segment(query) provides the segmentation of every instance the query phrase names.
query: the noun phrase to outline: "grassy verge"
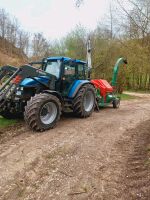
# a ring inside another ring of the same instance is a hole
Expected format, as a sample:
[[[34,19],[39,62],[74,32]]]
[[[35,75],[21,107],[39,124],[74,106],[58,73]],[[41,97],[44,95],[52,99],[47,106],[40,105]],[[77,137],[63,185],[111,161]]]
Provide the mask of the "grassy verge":
[[[125,94],[121,94],[121,100],[131,100],[137,98],[137,97],[131,95]]]
[[[0,128],[4,128],[10,126],[11,125],[15,125],[17,122],[17,120],[9,120],[5,119],[0,116]]]

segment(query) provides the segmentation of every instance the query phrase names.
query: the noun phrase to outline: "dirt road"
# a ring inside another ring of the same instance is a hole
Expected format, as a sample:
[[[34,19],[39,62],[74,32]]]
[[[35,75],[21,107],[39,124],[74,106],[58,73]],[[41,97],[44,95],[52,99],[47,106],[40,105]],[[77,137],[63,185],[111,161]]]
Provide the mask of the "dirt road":
[[[0,129],[0,199],[3,200],[64,200],[111,200],[150,199],[150,137],[150,97],[146,98],[142,98],[129,101],[123,101],[121,107],[117,110],[110,108],[103,109],[98,113],[95,112],[89,119],[78,119],[71,117],[63,117],[55,128],[44,133],[33,133],[26,127],[22,124],[14,128],[10,128],[6,131]]]

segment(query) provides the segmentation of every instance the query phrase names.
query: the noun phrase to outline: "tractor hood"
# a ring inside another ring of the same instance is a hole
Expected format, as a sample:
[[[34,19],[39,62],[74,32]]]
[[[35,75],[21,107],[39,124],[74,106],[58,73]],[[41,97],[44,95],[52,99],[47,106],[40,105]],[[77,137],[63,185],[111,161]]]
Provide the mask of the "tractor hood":
[[[49,82],[50,78],[51,77],[45,76],[41,76],[39,77],[34,77],[34,79],[30,78],[25,78],[20,84],[21,87],[27,87],[31,86],[31,87],[40,84],[36,81],[39,81],[45,84],[47,84]],[[34,80],[35,79],[37,80]]]

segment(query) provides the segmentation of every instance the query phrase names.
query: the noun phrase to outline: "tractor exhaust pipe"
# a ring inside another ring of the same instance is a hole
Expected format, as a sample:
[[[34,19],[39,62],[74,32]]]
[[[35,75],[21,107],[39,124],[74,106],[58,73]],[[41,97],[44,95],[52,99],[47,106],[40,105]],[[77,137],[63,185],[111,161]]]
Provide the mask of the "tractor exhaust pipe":
[[[92,66],[91,52],[91,42],[90,37],[87,42],[87,59],[88,73],[88,77],[90,80]]]

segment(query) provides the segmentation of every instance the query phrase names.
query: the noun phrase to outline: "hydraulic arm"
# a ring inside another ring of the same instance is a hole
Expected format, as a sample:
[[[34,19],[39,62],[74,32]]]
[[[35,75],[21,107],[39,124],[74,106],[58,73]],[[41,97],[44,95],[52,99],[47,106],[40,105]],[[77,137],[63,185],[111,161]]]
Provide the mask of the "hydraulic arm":
[[[24,65],[19,68],[15,68],[11,67],[9,69],[7,65],[7,67],[3,67],[3,69],[0,74],[2,78],[9,72],[11,72],[11,75],[9,79],[4,83],[0,89],[0,107],[1,109],[5,102],[5,101],[13,97],[17,88],[20,84],[25,78],[32,78],[39,83],[47,88],[50,87],[46,84],[41,82],[34,77],[44,76],[48,76],[49,75],[45,72],[39,69],[37,69],[29,65]]]
[[[11,66],[7,65],[9,66],[4,66],[0,68],[0,82],[1,82],[3,78],[7,75],[11,75],[10,76],[16,71],[17,71],[17,68],[12,66]]]

